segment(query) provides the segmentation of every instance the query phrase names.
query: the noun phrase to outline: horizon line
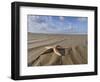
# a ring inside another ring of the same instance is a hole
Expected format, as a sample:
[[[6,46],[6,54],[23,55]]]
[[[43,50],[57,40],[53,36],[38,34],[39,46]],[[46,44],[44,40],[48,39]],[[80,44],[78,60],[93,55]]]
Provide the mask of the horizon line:
[[[59,34],[63,35],[64,34],[64,35],[69,34],[78,34],[87,35],[87,33],[34,33],[35,34]],[[34,32],[27,32],[29,33],[33,33]]]

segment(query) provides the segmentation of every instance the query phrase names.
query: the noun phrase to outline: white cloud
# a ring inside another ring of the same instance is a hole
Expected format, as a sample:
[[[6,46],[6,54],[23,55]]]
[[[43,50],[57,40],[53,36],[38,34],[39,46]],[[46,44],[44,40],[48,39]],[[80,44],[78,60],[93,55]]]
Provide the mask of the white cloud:
[[[39,22],[39,20],[41,20],[41,17],[40,16],[31,16],[29,17],[28,22],[30,22],[28,23],[28,30],[29,32],[33,32],[33,33],[62,33],[65,32],[65,31],[68,32],[68,31],[72,31],[73,27],[72,27],[72,24],[70,23],[67,24],[67,26],[64,26],[62,29],[61,27],[56,27],[54,24],[53,26],[50,24],[50,22],[52,23],[52,17],[50,16],[49,17],[45,17],[42,19],[45,20],[44,22]],[[60,20],[62,21],[62,20],[64,20],[64,17],[60,17]],[[46,21],[46,22],[45,21]],[[63,23],[63,22],[62,23]]]
[[[68,23],[67,31],[68,30],[72,30],[73,28],[72,24],[70,23]]]
[[[64,21],[64,17],[62,16],[61,16],[58,18],[62,21]]]
[[[53,17],[51,16],[29,16],[28,21],[28,32],[39,33],[54,33],[52,34],[57,33],[65,34],[70,33],[76,33],[81,31],[82,29],[82,27],[80,31],[80,28],[79,30],[77,26],[73,25],[73,23],[67,21],[66,23],[64,22],[62,22],[66,19],[62,16],[59,17],[59,19],[61,19],[56,22],[53,21]],[[83,17],[78,17],[77,20],[80,21],[85,21],[88,19]]]
[[[81,22],[86,21],[88,19],[85,17],[80,17],[77,19]]]
[[[51,26],[47,23],[49,22],[41,22],[41,23],[36,21],[37,18],[36,17],[32,17],[31,19],[31,16],[28,20],[28,32],[39,33],[46,33],[51,32],[51,33],[56,29],[49,27]],[[48,20],[46,17],[45,20]],[[50,20],[51,20],[51,19],[50,18]]]

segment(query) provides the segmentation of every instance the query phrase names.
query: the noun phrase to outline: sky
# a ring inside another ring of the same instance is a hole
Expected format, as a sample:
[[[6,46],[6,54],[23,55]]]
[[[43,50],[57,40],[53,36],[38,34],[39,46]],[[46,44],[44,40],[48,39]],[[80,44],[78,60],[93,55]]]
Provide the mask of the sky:
[[[53,34],[87,34],[88,22],[88,18],[86,17],[81,17],[67,16],[53,16],[39,15],[28,15],[27,18],[28,32],[37,33]]]

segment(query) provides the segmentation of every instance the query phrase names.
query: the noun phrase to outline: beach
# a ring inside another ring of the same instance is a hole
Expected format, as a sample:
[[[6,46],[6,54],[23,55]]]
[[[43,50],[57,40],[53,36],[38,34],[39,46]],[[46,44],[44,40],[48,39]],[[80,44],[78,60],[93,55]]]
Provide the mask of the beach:
[[[28,53],[27,57],[28,56],[27,60],[28,62],[28,66],[43,66],[58,65],[72,65],[83,64],[87,64],[88,62],[88,57],[87,50],[88,52],[87,48],[88,50],[87,35],[85,34],[46,34],[32,33],[28,32],[28,39],[27,43],[28,47],[27,51],[28,49]],[[42,53],[46,51],[46,48],[44,47],[56,46],[58,45],[62,46],[60,47],[64,49],[65,53],[65,55],[63,56],[59,56],[53,51],[49,51],[48,53],[44,53],[44,54]]]

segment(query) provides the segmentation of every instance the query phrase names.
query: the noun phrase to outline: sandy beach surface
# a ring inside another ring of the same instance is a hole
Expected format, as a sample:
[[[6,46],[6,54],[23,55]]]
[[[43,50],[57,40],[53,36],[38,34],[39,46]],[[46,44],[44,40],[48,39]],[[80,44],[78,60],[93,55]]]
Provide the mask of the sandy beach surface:
[[[77,34],[73,35],[75,34],[43,34],[29,33],[28,31],[28,42],[27,40],[28,48],[28,56],[27,60],[28,62],[28,66],[42,66],[57,65],[71,65],[82,64],[86,64],[88,63],[88,59],[87,61],[88,58],[87,49],[88,46],[86,45],[88,44],[87,41],[87,35],[83,34],[84,35],[80,34],[81,35]],[[55,52],[51,50],[51,51],[46,49],[45,47],[56,46],[59,45],[64,49],[62,50],[61,51],[65,50],[64,51],[64,56],[60,56],[55,53]],[[45,52],[47,53],[44,53]]]

